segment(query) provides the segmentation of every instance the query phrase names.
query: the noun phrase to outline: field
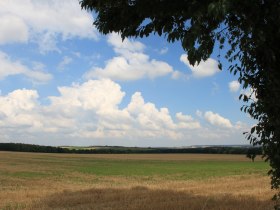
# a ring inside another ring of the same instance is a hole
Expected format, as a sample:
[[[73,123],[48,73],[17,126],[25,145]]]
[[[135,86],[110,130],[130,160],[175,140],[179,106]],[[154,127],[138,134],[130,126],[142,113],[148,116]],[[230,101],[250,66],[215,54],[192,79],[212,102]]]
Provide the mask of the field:
[[[104,155],[100,154],[83,155],[79,154],[50,154],[34,153],[0,152],[0,209],[106,209],[210,209],[273,209],[274,203],[270,200],[274,192],[270,190],[270,181],[266,174],[269,168],[259,157],[253,163],[243,155],[178,154],[108,154]]]

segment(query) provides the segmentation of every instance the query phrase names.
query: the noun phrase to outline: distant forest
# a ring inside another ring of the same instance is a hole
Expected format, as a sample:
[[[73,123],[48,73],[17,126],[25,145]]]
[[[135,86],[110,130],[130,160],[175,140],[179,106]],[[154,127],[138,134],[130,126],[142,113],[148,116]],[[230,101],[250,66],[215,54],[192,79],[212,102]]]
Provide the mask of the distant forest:
[[[249,157],[252,155],[261,155],[263,150],[259,147],[241,146],[213,146],[181,148],[168,148],[136,147],[107,146],[78,147],[62,147],[44,146],[31,144],[13,143],[0,143],[0,151],[8,151],[29,152],[52,153],[66,153],[89,154],[143,154],[172,153],[185,153],[208,154],[245,154]]]

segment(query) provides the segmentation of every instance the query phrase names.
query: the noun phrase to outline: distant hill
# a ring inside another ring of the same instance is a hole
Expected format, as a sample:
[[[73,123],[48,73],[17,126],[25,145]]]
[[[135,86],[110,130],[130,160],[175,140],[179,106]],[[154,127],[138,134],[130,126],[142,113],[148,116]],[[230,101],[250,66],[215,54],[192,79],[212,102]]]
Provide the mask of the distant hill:
[[[179,147],[134,147],[112,146],[91,146],[87,147],[61,146],[62,147],[44,146],[31,144],[15,143],[0,143],[0,151],[8,151],[29,152],[52,153],[67,153],[90,154],[141,154],[141,153],[145,154],[168,153],[180,153],[215,154],[246,154],[261,155],[263,150],[259,147],[254,147],[247,145],[237,145],[225,146],[221,145],[213,146],[201,146]]]

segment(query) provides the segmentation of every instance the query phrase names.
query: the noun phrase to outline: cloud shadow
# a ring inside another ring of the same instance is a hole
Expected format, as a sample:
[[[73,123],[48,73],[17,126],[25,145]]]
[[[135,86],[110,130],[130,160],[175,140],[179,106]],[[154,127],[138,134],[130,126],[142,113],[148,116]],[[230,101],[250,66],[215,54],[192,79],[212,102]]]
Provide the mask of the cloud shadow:
[[[180,191],[157,189],[151,189],[141,186],[128,189],[104,188],[94,188],[86,190],[74,191],[65,191],[48,196],[35,203],[31,209],[67,209],[72,210],[84,209],[82,210],[91,209],[96,209],[100,210],[105,209],[124,210],[122,209],[144,210],[149,209],[170,210],[174,209],[179,210],[185,209],[190,210],[204,209],[211,210],[241,210],[249,209],[260,210],[273,209],[273,202],[269,200],[265,201],[258,200],[254,197],[242,196],[235,196],[227,194],[212,196],[207,196],[197,195]]]

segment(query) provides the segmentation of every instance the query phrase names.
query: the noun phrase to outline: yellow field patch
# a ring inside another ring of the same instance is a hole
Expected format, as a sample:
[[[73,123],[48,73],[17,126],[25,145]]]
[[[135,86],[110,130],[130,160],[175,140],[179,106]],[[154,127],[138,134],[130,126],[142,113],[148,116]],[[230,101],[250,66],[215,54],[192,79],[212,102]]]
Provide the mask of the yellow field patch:
[[[145,155],[88,155],[66,154],[48,154],[18,153],[0,152],[0,208],[5,209],[122,209],[214,209],[273,209],[274,204],[271,200],[273,193],[270,188],[270,181],[267,176],[257,175],[244,175],[213,178],[202,180],[178,180],[166,179],[162,176],[100,176],[93,174],[86,174],[73,171],[71,167],[67,167],[67,158],[77,160],[81,160],[93,158],[111,159],[170,160],[186,160],[190,161],[195,160],[201,161],[206,160],[217,160],[221,159],[230,161],[234,160],[249,161],[242,156],[234,155],[199,155],[173,154],[165,155],[161,154]],[[63,171],[63,175],[49,176],[42,176],[35,174],[33,179],[31,172],[42,173],[47,169],[49,174],[52,170],[56,172]],[[20,171],[27,173],[19,176],[10,176],[5,173],[19,172]],[[53,165],[43,161],[49,158],[53,159]],[[63,157],[64,166],[59,167]],[[35,162],[42,159],[42,164],[40,165]]]

